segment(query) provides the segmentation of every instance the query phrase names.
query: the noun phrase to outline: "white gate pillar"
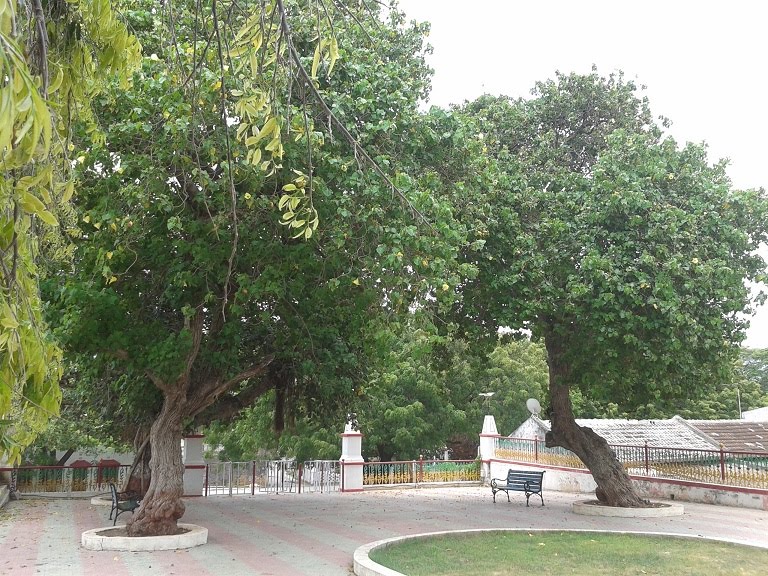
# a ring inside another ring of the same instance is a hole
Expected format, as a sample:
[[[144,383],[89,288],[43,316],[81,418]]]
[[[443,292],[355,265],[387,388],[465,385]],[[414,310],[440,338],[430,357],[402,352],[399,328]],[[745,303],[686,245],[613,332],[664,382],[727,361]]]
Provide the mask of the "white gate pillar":
[[[362,434],[359,430],[355,430],[351,422],[348,422],[345,427],[345,432],[341,434],[342,440],[342,454],[340,459],[341,469],[341,492],[359,492],[363,490],[363,472],[364,460],[361,455],[362,451]]]
[[[203,496],[206,465],[203,456],[203,441],[204,435],[200,434],[194,434],[183,437],[183,451],[182,453],[184,465],[183,485],[184,489],[183,494],[185,497],[198,496]]]
[[[486,415],[484,418],[483,427],[480,436],[479,456],[482,464],[481,471],[481,477],[484,482],[489,481],[491,477],[490,466],[491,468],[491,461],[495,456],[495,448],[496,440],[500,435],[497,430],[495,419],[493,415]]]

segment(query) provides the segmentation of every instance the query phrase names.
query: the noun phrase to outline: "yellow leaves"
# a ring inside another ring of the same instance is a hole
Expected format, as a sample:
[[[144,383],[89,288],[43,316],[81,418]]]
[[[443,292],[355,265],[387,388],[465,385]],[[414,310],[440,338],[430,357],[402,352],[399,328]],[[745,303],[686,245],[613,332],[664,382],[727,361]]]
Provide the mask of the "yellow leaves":
[[[16,315],[16,310],[11,307],[8,302],[5,302],[2,307],[2,317],[0,317],[0,326],[12,330],[16,329],[19,325]]]
[[[313,60],[310,76],[315,79],[317,78],[317,71],[320,63],[321,57],[321,49],[322,41],[316,45]]]
[[[339,58],[339,50],[338,41],[334,35],[329,38],[324,38],[320,40],[316,46],[310,72],[310,76],[316,80],[319,67],[323,58],[327,53],[328,61],[328,67],[326,76],[330,76],[336,63]]]
[[[330,40],[329,55],[329,61],[328,76],[330,76],[335,64],[339,57],[339,49],[337,40],[335,36]]]
[[[50,113],[46,104],[38,92],[37,84],[28,71],[25,60],[12,38],[2,38],[8,45],[4,51],[0,52],[0,63],[5,75],[12,79],[0,88],[0,152],[5,170],[20,168],[29,162],[36,156],[45,156],[50,145],[52,130]]]
[[[280,223],[297,231],[291,238],[296,239],[302,237],[307,240],[311,237],[318,226],[319,220],[317,212],[313,206],[311,196],[305,191],[307,178],[303,173],[295,171],[298,175],[293,181],[283,186],[283,191],[288,193],[281,195],[277,208],[283,212]]]
[[[44,203],[39,198],[28,192],[22,192],[19,199],[19,204],[26,213],[32,214],[37,216],[46,223],[52,226],[57,226],[58,222],[52,213],[51,213],[46,209]]]

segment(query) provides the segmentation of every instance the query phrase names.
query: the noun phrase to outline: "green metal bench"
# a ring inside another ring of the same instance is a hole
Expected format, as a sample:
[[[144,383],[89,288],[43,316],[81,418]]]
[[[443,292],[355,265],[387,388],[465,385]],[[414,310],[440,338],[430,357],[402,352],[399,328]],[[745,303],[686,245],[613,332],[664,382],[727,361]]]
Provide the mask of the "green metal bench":
[[[109,519],[113,519],[112,515],[114,512],[114,519],[113,526],[116,525],[116,522],[119,515],[124,512],[129,511],[133,513],[140,505],[141,501],[137,499],[135,493],[131,492],[118,492],[114,483],[109,483],[112,501],[112,507],[110,512]]]
[[[507,495],[509,503],[509,491],[517,491],[524,492],[526,496],[526,506],[529,506],[529,499],[531,495],[539,495],[542,506],[544,505],[542,493],[542,484],[544,471],[522,470],[516,470],[508,469],[507,479],[492,479],[491,484],[494,504],[497,491],[504,491]]]

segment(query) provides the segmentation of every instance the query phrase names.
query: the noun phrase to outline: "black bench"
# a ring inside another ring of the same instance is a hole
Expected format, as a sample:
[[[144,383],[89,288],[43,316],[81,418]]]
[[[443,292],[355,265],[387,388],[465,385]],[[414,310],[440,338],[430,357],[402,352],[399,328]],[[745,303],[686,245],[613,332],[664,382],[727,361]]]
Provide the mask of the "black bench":
[[[544,505],[542,493],[542,484],[544,471],[522,470],[515,470],[509,469],[506,479],[492,479],[491,484],[494,504],[497,491],[504,491],[507,495],[509,503],[509,491],[517,491],[524,492],[526,496],[526,506],[529,505],[529,499],[531,495],[540,495],[542,507]]]
[[[140,505],[141,501],[137,498],[135,493],[131,492],[118,492],[114,483],[109,483],[112,500],[112,507],[110,512],[109,519],[112,519],[112,515],[114,512],[114,519],[113,526],[116,525],[116,520],[121,513],[128,511],[134,512]]]

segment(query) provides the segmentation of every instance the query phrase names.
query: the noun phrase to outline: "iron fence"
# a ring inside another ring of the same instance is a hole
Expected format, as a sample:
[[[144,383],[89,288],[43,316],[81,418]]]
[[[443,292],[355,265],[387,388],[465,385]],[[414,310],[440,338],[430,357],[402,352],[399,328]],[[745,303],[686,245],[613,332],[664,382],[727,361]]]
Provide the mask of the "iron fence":
[[[646,442],[643,446],[621,445],[609,445],[629,474],[641,476],[698,482],[739,487],[768,488],[768,452],[744,452],[740,451],[691,449],[649,446]],[[580,469],[586,468],[582,461],[573,453],[563,448],[547,448],[542,440],[514,438],[496,438],[496,457],[498,458]]]
[[[340,491],[340,465],[338,461],[327,461],[315,460],[299,463],[289,460],[273,460],[265,461],[207,463],[204,485],[205,496],[266,493],[303,492],[325,492]]]
[[[120,488],[127,481],[130,470],[130,465],[92,465],[90,466],[24,466],[12,468],[0,468],[0,472],[7,473],[10,477],[10,488],[23,494],[46,493],[94,493],[105,492],[109,490],[109,484],[113,483]]]

